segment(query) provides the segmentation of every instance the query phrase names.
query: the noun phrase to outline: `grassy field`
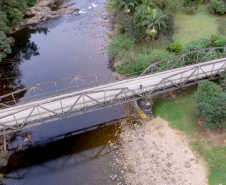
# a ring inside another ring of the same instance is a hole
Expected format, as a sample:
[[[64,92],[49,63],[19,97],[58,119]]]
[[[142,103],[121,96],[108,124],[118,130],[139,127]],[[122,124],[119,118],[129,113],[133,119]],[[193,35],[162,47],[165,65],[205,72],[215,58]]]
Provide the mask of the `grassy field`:
[[[226,184],[226,144],[222,136],[226,136],[224,133],[212,132],[205,129],[199,125],[197,119],[193,113],[195,103],[192,97],[197,87],[194,87],[176,94],[176,101],[172,97],[161,99],[156,99],[154,103],[154,110],[155,116],[159,116],[168,121],[171,127],[179,130],[185,133],[188,137],[190,141],[190,145],[195,152],[200,154],[203,157],[207,164],[209,173],[208,177],[210,185]]]
[[[197,11],[195,14],[188,15],[183,12],[178,12],[175,16],[175,33],[173,37],[174,41],[179,41],[184,45],[188,42],[192,40],[194,40],[200,37],[209,37],[217,32],[217,28],[216,19],[221,18],[226,18],[226,16],[220,16],[212,14],[209,12],[206,5],[200,4]]]

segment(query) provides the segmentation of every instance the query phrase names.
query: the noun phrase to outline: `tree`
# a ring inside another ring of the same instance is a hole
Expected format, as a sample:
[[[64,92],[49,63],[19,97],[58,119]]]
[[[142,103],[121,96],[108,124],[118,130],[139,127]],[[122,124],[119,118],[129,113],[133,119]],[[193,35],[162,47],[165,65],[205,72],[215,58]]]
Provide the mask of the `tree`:
[[[0,33],[0,60],[1,62],[2,58],[5,58],[7,54],[10,54],[11,53],[10,44],[12,43],[12,39],[7,37],[1,30]]]
[[[195,93],[194,98],[196,102],[195,111],[194,110],[195,115],[203,119],[204,121],[203,125],[208,128],[213,129],[220,128],[218,127],[226,126],[226,93],[224,93],[221,87],[214,83],[209,81],[201,82],[198,86],[197,92]]]
[[[221,93],[209,99],[207,99],[204,101],[198,102],[195,107],[195,114],[203,119],[204,119],[204,121],[203,125],[208,128],[212,129],[221,128],[226,126],[226,93]]]
[[[156,9],[151,9],[149,8],[147,13],[144,17],[144,21],[142,22],[142,26],[146,28],[147,35],[150,36],[151,36],[152,40],[152,51],[153,49],[153,41],[154,37],[157,33],[157,28],[160,29],[163,27],[166,27],[166,25],[164,21],[162,20],[167,19],[167,16],[163,14],[159,11]]]
[[[3,33],[7,33],[11,30],[10,29],[8,25],[8,20],[6,14],[0,10],[0,31],[2,31]]]
[[[208,81],[205,81],[203,82],[198,85],[198,87],[197,91],[194,95],[194,99],[197,103],[202,102],[203,102],[210,99],[214,97],[216,97],[221,93],[223,92],[222,88],[216,84],[212,82]]]

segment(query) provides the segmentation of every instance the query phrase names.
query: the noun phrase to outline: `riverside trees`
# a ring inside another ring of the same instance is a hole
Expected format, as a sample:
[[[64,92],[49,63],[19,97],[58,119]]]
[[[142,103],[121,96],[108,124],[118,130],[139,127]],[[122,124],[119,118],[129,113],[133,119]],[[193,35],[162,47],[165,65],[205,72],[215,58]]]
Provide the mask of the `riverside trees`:
[[[12,44],[13,40],[13,39],[7,36],[11,31],[11,30],[15,28],[19,25],[23,18],[26,10],[28,7],[34,5],[34,3],[37,1],[35,0],[0,0],[0,61],[7,56],[7,54],[11,53],[10,45]]]

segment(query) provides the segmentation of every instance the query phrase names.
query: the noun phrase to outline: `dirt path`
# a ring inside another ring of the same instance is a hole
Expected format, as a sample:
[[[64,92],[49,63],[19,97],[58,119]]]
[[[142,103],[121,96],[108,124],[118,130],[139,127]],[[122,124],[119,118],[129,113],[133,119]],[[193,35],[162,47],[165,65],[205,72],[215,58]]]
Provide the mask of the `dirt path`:
[[[156,118],[155,120],[147,122],[141,125],[137,125],[129,126],[126,121],[122,123],[122,127],[125,131],[120,134],[120,139],[122,144],[121,155],[121,159],[117,163],[121,164],[124,171],[122,171],[126,184],[131,184],[154,185],[158,184],[177,185],[208,185],[206,177],[205,165],[201,164],[196,158],[187,144],[182,141],[182,137],[174,130],[169,127],[167,122],[160,118]]]

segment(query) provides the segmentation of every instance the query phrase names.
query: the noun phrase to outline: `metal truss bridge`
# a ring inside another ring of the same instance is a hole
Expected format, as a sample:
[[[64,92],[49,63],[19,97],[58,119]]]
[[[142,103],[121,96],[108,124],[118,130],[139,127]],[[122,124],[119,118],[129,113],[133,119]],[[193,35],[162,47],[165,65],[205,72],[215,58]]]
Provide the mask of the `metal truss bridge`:
[[[219,47],[217,48],[209,48],[191,52],[173,57],[169,59],[151,64],[145,71],[137,73],[141,76],[130,78],[120,81],[116,80],[114,73],[110,74],[104,74],[85,76],[76,76],[34,85],[0,97],[0,125],[1,135],[3,135],[42,124],[69,117],[82,114],[123,103],[144,98],[148,94],[152,96],[197,84],[201,81],[206,80],[213,80],[218,78],[219,74],[226,69],[226,47]],[[131,77],[131,74],[126,77]]]

